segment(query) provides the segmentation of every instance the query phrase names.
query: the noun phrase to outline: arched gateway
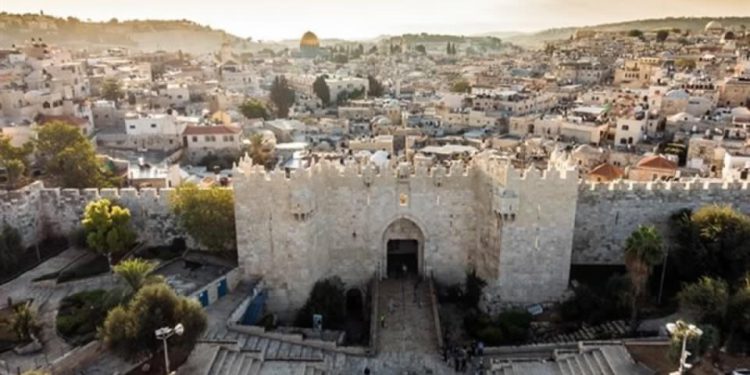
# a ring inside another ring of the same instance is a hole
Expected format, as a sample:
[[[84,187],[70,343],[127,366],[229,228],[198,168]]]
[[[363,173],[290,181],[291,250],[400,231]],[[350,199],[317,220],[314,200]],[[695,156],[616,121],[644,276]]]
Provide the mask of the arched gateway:
[[[424,234],[418,225],[413,221],[407,218],[399,218],[392,222],[385,230],[383,236],[384,262],[384,276],[389,277],[395,277],[401,275],[405,266],[408,274],[415,275],[422,275],[424,266],[423,262],[424,256]]]

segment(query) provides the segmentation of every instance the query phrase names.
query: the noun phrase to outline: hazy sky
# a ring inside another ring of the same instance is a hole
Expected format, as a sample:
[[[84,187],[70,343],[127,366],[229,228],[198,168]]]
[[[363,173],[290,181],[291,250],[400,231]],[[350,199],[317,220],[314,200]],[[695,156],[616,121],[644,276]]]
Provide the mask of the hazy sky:
[[[61,16],[74,16],[82,19],[107,20],[113,17],[120,19],[187,19],[226,30],[239,36],[257,39],[274,39],[297,38],[307,30],[312,30],[322,38],[369,38],[384,34],[397,34],[409,32],[472,34],[493,31],[531,31],[554,27],[598,24],[606,22],[673,16],[750,16],[750,0],[330,0],[42,0],[0,0],[0,10],[11,12],[37,12],[42,9],[46,14]]]

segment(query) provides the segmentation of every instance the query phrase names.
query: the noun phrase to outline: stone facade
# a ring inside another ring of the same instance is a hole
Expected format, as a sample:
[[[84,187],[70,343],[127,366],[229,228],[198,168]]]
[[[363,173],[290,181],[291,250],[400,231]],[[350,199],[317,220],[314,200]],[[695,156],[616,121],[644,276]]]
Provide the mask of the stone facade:
[[[141,241],[153,246],[168,245],[174,238],[186,236],[179,226],[169,207],[169,195],[172,189],[143,189],[139,191],[135,189],[70,189],[44,188],[40,181],[23,189],[9,192],[0,191],[0,223],[8,224],[20,231],[24,244],[28,246],[43,238],[53,236],[69,236],[79,227],[85,207],[89,202],[105,197],[130,209],[133,224]]]
[[[378,171],[371,166],[344,166],[324,162],[307,170],[286,174],[280,171],[267,172],[245,160],[237,168],[234,179],[239,260],[248,275],[262,276],[271,290],[269,302],[272,311],[291,311],[304,303],[313,284],[320,279],[337,274],[351,286],[363,285],[374,275],[385,278],[388,265],[387,242],[391,239],[410,239],[418,241],[419,274],[433,275],[440,283],[462,282],[466,268],[475,267],[481,276],[489,281],[491,295],[508,302],[523,303],[557,299],[567,287],[575,213],[577,182],[573,171],[549,171],[544,174],[531,170],[520,173],[499,159],[482,159],[466,168],[456,163],[450,170],[440,167],[430,169],[403,164]]]
[[[387,277],[389,240],[410,240],[417,243],[415,268],[421,275],[433,275],[440,283],[462,282],[466,270],[473,267],[488,283],[483,305],[492,311],[504,305],[556,301],[568,287],[570,265],[622,265],[623,244],[630,233],[641,224],[655,224],[666,236],[670,215],[679,210],[714,203],[728,204],[750,214],[750,188],[747,183],[693,182],[617,182],[606,184],[579,182],[576,171],[552,170],[515,170],[503,159],[481,155],[468,165],[454,164],[449,170],[441,166],[430,168],[408,164],[391,165],[379,171],[372,165],[343,165],[324,162],[287,175],[282,171],[267,172],[244,158],[234,172],[235,209],[239,263],[246,277],[262,276],[270,291],[269,307],[276,312],[290,312],[302,305],[315,281],[337,274],[351,287],[362,288],[374,277]],[[101,198],[110,198],[129,208],[140,239],[152,245],[168,245],[175,237],[186,237],[169,208],[170,189],[84,189],[46,189],[39,182],[21,190],[0,193],[0,221],[20,230],[26,245],[49,235],[67,235],[77,228],[86,203]]]
[[[667,235],[670,216],[681,209],[695,209],[708,204],[728,204],[742,212],[750,215],[750,190],[747,183],[711,182],[695,181],[697,182],[617,182],[606,184],[582,184],[578,196],[575,224],[572,264],[585,265],[612,265],[623,264],[623,246],[628,236],[640,225],[656,225],[663,235]]]

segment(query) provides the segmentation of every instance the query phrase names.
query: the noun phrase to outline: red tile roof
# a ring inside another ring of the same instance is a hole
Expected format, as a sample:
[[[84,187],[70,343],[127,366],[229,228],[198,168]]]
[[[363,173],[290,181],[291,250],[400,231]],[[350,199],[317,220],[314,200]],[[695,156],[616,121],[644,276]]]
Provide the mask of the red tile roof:
[[[657,169],[672,170],[676,170],[678,167],[676,163],[658,155],[642,158],[637,164],[637,167],[644,168]]]
[[[616,180],[620,178],[624,175],[624,171],[622,169],[612,165],[608,163],[602,163],[590,171],[589,176],[593,176],[598,177],[605,181],[612,181]]]
[[[232,134],[237,134],[241,132],[239,128],[222,125],[218,125],[214,126],[187,126],[184,132],[184,135],[209,135]]]

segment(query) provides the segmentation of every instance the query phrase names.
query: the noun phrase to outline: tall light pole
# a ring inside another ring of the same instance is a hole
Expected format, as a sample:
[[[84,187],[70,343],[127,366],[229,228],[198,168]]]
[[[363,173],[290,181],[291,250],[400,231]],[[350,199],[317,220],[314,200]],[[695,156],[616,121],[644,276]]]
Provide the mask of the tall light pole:
[[[682,339],[679,367],[678,371],[670,373],[670,375],[682,375],[686,369],[690,369],[692,365],[686,363],[688,357],[691,353],[686,350],[687,339],[695,337],[697,338],[701,336],[703,332],[699,328],[692,324],[688,324],[681,320],[679,320],[674,323],[670,323],[666,324],[666,329],[673,337]]]
[[[170,366],[167,340],[175,334],[181,336],[184,332],[184,326],[179,322],[174,328],[170,327],[164,327],[160,328],[155,331],[156,338],[163,341],[164,352],[165,362],[165,374],[170,375]]]

